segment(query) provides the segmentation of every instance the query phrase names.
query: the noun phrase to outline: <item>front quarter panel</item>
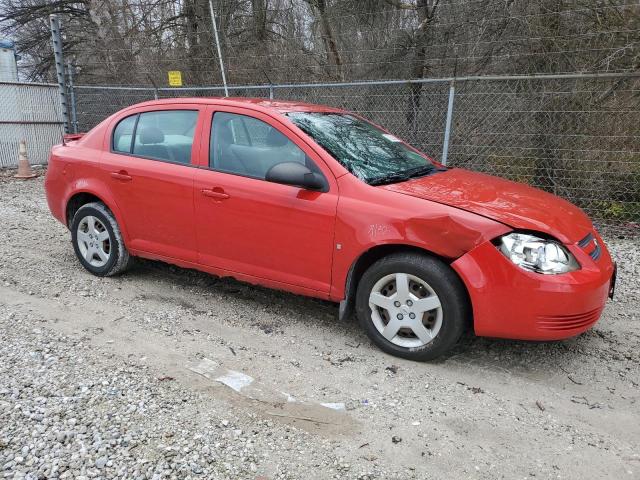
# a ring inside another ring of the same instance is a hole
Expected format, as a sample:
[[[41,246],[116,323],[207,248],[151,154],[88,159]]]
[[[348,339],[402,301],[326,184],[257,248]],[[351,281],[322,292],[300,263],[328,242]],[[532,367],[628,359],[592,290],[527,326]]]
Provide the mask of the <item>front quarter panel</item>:
[[[511,231],[509,227],[486,218],[448,206],[396,193],[382,188],[369,186],[349,174],[338,179],[341,193],[337,212],[335,242],[336,246],[333,269],[332,298],[336,300],[344,300],[347,277],[352,266],[360,256],[375,247],[383,245],[396,245],[420,248],[447,260],[453,261],[484,242]]]

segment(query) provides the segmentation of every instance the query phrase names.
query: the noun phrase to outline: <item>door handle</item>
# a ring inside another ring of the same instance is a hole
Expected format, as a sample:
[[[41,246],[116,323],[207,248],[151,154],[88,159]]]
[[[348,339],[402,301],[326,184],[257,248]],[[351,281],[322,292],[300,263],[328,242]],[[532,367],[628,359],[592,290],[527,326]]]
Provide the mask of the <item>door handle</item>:
[[[202,188],[201,193],[205,196],[219,200],[224,200],[230,198],[230,196],[220,189],[220,191],[211,189],[203,189]]]
[[[130,181],[133,179],[132,178],[126,171],[122,170],[118,172],[111,172],[111,177],[118,180],[123,181]]]

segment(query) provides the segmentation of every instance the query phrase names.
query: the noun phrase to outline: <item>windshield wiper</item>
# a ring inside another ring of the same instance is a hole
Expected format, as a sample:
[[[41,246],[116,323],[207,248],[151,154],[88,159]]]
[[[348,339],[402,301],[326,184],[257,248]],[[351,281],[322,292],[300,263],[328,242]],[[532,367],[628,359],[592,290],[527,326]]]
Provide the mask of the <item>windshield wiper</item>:
[[[400,174],[394,173],[372,179],[368,183],[373,186],[400,182],[408,180],[411,177],[404,173]]]
[[[437,168],[433,165],[428,164],[417,167],[398,173],[393,173],[379,177],[369,181],[368,183],[373,186],[401,182],[414,178],[425,176],[435,172]]]
[[[414,168],[402,173],[406,175],[410,178],[415,178],[424,176],[428,175],[432,173],[436,170],[435,166],[431,164],[427,164],[419,167]]]

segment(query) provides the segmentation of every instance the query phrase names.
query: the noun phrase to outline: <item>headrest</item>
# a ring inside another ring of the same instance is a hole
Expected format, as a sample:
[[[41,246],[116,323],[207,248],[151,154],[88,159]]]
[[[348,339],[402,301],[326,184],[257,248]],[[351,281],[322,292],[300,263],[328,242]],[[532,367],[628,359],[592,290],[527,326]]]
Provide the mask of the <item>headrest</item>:
[[[265,142],[268,146],[273,147],[281,147],[285,145],[289,142],[288,138],[274,128],[271,128],[269,132],[266,137]]]
[[[214,135],[218,142],[229,144],[233,143],[233,135],[230,127],[228,122],[226,123],[221,123],[217,125],[214,125],[215,130]]]
[[[140,140],[142,144],[158,144],[164,142],[164,135],[162,131],[156,127],[147,126],[142,128],[140,135]]]

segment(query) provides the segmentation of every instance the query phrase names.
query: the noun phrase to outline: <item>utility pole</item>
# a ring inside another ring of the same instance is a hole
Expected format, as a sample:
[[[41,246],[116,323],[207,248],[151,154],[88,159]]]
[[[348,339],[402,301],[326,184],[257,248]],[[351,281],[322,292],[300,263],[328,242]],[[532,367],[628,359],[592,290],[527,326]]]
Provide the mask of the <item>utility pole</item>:
[[[59,19],[56,14],[50,14],[50,27],[52,36],[52,40],[58,87],[60,95],[60,101],[64,125],[64,133],[70,133],[66,86],[65,79],[65,67],[63,55],[63,47]]]
[[[69,96],[71,107],[71,124],[73,133],[78,133],[78,126],[77,117],[76,102],[74,86],[74,67],[71,61],[68,61],[67,66],[68,82],[69,92]]]
[[[224,65],[221,51],[218,33],[215,14],[213,6],[213,0],[209,0],[209,4],[212,24],[218,56],[219,60],[223,83],[226,98],[229,96],[227,85]]]

